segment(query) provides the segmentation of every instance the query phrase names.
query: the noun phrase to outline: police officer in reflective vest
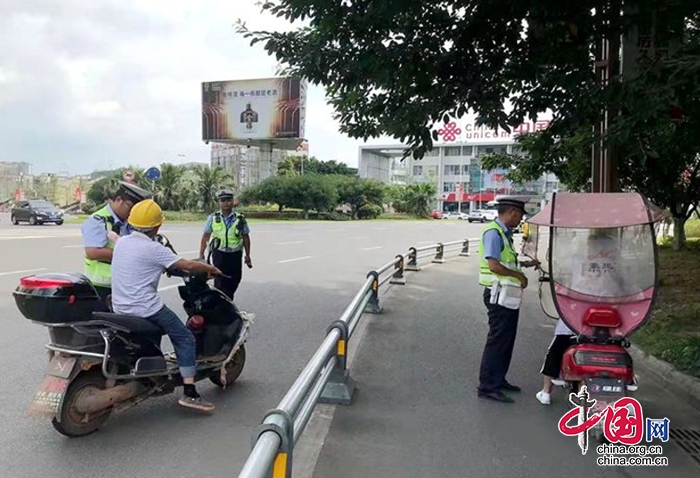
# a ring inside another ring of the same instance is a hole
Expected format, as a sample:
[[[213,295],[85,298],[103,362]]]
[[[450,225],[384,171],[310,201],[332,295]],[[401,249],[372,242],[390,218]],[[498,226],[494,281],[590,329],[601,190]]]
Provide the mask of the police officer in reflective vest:
[[[526,211],[525,204],[530,198],[511,196],[497,198],[498,218],[488,224],[483,233],[479,248],[480,265],[479,284],[484,286],[483,299],[488,312],[489,331],[482,359],[478,392],[479,397],[505,403],[512,403],[513,399],[502,392],[519,392],[521,388],[508,382],[506,376],[511,362],[519,317],[519,296],[529,283],[521,268],[536,266],[538,261],[528,261],[520,263],[513,244],[513,229],[520,223]]]
[[[244,216],[233,211],[234,195],[231,190],[223,190],[217,195],[220,205],[220,210],[208,217],[200,244],[200,259],[204,259],[207,245],[212,256],[212,264],[231,278],[219,277],[215,278],[215,286],[232,300],[242,278],[243,253],[245,250],[245,264],[252,269],[252,262],[250,254],[250,231]]]
[[[85,250],[85,259],[84,272],[95,287],[101,298],[106,298],[111,292],[111,263],[114,246],[119,237],[129,233],[127,221],[130,211],[135,204],[152,196],[150,192],[127,182],[120,182],[119,187],[113,197],[108,200],[107,204],[84,221],[81,228]]]

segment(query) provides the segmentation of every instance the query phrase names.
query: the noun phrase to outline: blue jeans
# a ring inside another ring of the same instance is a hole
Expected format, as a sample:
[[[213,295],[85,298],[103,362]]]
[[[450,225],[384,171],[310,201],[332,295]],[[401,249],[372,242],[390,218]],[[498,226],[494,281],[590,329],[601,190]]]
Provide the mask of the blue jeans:
[[[196,372],[196,342],[194,336],[190,331],[174,312],[165,305],[159,312],[146,319],[154,323],[168,335],[174,347],[182,378],[194,377]]]

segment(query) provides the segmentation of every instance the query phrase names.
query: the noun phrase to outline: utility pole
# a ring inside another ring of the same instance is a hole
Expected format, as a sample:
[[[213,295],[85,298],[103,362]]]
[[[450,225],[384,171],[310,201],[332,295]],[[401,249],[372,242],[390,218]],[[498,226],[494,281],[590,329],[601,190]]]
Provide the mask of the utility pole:
[[[598,137],[592,149],[592,193],[606,193],[619,191],[619,179],[617,173],[615,149],[610,147],[606,137],[611,120],[618,113],[605,107],[601,112],[600,120],[596,127],[595,133]],[[599,41],[596,49],[595,70],[597,81],[601,87],[606,87],[614,81],[619,81],[620,75],[620,54],[621,40],[619,27],[621,22],[620,14],[622,5],[620,0],[610,0],[608,7],[609,22],[608,26],[611,33]]]

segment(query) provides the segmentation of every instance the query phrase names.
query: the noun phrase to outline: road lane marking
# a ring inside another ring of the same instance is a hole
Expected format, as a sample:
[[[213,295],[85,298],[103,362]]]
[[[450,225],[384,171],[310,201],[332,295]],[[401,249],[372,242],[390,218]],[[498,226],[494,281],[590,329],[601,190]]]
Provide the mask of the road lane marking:
[[[287,245],[302,244],[306,242],[307,241],[293,241],[289,242],[285,242],[275,243],[275,245]]]
[[[350,237],[350,239],[365,239],[368,237],[366,236],[354,236]]]
[[[370,247],[361,249],[364,251],[368,251],[381,249],[384,247],[382,246],[376,246],[374,247]]]
[[[4,235],[0,236],[0,240],[14,240],[37,239],[54,239],[59,238],[80,237],[82,234],[71,234],[69,235],[52,235],[30,236],[14,236]]]
[[[40,268],[36,269],[20,270],[4,272],[0,273],[0,276],[5,276],[19,274],[27,273],[44,271],[48,269],[45,268]]]
[[[281,264],[287,263],[304,260],[309,259],[310,259],[314,256],[302,256],[304,257],[300,257],[286,260],[280,261],[278,262]]]

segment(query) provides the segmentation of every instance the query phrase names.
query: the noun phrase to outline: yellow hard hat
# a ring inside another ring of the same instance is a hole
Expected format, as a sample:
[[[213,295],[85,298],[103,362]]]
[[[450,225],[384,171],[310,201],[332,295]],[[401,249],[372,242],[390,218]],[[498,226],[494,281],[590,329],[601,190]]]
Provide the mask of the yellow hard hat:
[[[128,222],[132,227],[145,229],[158,227],[163,224],[164,218],[162,209],[156,202],[151,199],[146,199],[135,204],[131,210],[128,220]]]

